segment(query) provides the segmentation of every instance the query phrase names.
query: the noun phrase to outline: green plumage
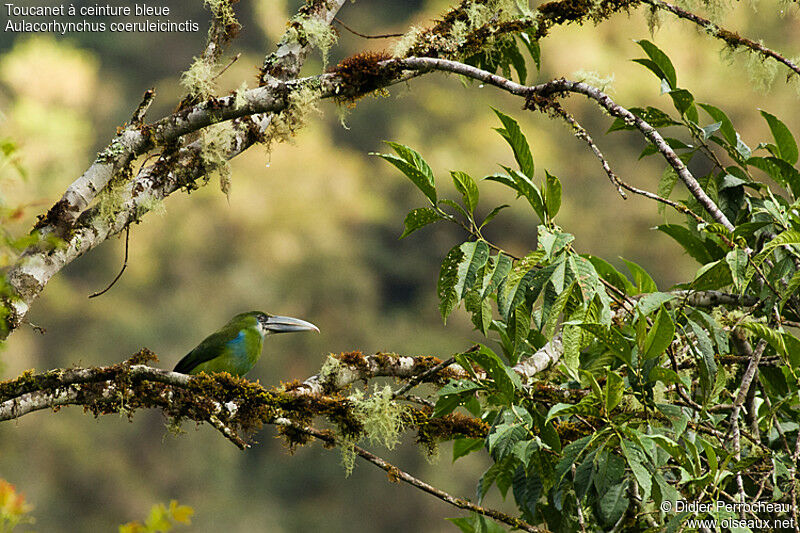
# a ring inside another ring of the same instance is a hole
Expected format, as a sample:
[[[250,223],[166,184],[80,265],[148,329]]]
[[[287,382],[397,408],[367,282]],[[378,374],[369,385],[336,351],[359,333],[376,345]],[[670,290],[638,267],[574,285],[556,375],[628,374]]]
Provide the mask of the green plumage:
[[[224,371],[241,377],[251,370],[261,356],[264,338],[266,334],[310,330],[320,331],[312,324],[295,318],[270,315],[262,312],[253,311],[237,315],[218,331],[208,336],[195,348],[179,361],[174,370],[181,373],[191,374],[220,372]]]

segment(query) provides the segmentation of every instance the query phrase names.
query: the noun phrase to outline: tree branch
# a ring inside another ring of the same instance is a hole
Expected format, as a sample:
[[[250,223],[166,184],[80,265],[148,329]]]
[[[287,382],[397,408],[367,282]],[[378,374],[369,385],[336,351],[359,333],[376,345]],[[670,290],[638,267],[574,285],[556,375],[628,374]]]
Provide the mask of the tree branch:
[[[479,506],[465,499],[453,496],[415,477],[393,465],[380,457],[354,444],[353,450],[356,454],[386,472],[390,480],[395,482],[399,480],[409,484],[455,507],[480,514],[506,524],[514,528],[534,533],[542,533],[548,530],[536,527],[526,522],[494,509]],[[330,445],[340,444],[332,434],[309,427],[299,425],[289,420],[283,419],[277,419],[275,424],[309,435]]]

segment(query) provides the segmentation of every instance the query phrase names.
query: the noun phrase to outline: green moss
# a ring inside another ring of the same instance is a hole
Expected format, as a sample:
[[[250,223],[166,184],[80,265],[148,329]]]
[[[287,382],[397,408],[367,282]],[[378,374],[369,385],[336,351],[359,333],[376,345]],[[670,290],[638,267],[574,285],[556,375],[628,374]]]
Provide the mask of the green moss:
[[[577,81],[586,83],[593,86],[606,93],[611,93],[614,91],[613,84],[615,78],[614,74],[604,77],[595,71],[588,71],[580,70],[573,73],[573,78]]]
[[[327,64],[328,54],[333,45],[337,43],[338,37],[336,33],[330,25],[322,19],[316,16],[307,16],[302,14],[295,17],[290,21],[298,34],[297,37],[300,42],[304,41],[313,47],[319,50],[323,60],[323,64]]]
[[[215,80],[215,64],[209,62],[199,57],[195,57],[191,66],[181,75],[180,82],[181,84],[193,98],[200,100],[205,99],[212,95],[216,87]]]

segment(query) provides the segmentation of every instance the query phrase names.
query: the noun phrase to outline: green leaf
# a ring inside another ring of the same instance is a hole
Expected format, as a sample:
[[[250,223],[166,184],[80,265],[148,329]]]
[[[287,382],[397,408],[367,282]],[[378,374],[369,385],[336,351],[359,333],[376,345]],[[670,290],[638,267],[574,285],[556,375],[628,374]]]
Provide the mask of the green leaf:
[[[460,298],[456,290],[456,285],[458,281],[459,266],[464,255],[461,249],[461,245],[456,245],[447,254],[442,263],[438,280],[437,291],[440,301],[440,311],[444,322],[446,323],[447,318],[456,306]]]
[[[475,290],[469,290],[465,296],[464,300],[465,304],[465,308],[471,315],[472,321],[476,328],[486,336],[492,321],[492,313],[490,301],[486,299],[481,299],[479,292]]]
[[[691,284],[691,288],[695,290],[716,290],[731,284],[733,281],[731,271],[727,262],[723,260],[718,260],[707,264],[700,268],[696,274],[695,278]]]
[[[537,214],[542,222],[546,222],[546,206],[538,187],[527,176],[520,172],[506,167],[504,167],[509,173],[513,180],[515,190],[520,194],[526,198],[533,209]]]
[[[629,281],[627,277],[622,274],[614,267],[602,258],[587,254],[581,255],[588,259],[602,278],[627,294],[634,295],[637,291],[636,287]]]
[[[753,166],[767,173],[773,180],[779,184],[790,188],[795,197],[800,196],[800,172],[790,164],[783,160],[776,157],[751,157],[746,160],[747,165]]]
[[[549,339],[553,337],[559,317],[566,307],[568,301],[577,282],[578,281],[573,281],[569,286],[558,295],[549,312],[544,330],[544,335]]]
[[[528,50],[536,66],[537,70],[540,70],[541,57],[540,56],[540,46],[538,40],[531,39],[529,35],[525,32],[521,32],[517,35],[523,42]]]
[[[475,451],[482,449],[484,445],[484,439],[462,438],[456,438],[453,442],[453,462],[455,462],[458,458],[463,457]]]
[[[657,193],[660,196],[664,198],[669,198],[679,178],[678,174],[673,167],[668,165],[664,170],[658,186]],[[660,215],[665,211],[666,204],[659,202],[658,205],[658,211]]]
[[[787,354],[787,350],[783,335],[776,330],[771,328],[767,325],[755,322],[743,322],[738,326],[753,333],[757,336],[767,341],[779,354],[783,355]]]
[[[655,283],[648,273],[644,269],[634,262],[621,258],[624,261],[632,275],[637,288],[639,292],[656,292],[658,289]]]
[[[792,165],[796,163],[798,159],[798,148],[795,140],[791,132],[786,125],[775,116],[765,111],[760,110],[761,115],[764,117],[768,124],[776,144],[778,151],[778,157],[783,160]]]
[[[495,129],[508,143],[511,147],[521,172],[531,180],[534,176],[534,163],[532,154],[529,145],[516,120],[494,108],[492,108],[495,113],[501,121],[504,127],[503,129]]]
[[[728,264],[735,289],[741,293],[743,293],[745,289],[746,275],[748,263],[748,257],[744,250],[737,248],[727,253],[725,259]]]
[[[642,354],[642,359],[646,360],[660,356],[669,346],[672,342],[675,334],[675,325],[670,315],[662,305],[652,327],[645,338],[644,347]]]
[[[629,111],[643,120],[654,128],[658,128],[675,125],[681,125],[681,123],[676,121],[663,111],[657,108],[648,106],[647,108],[631,107]],[[606,133],[623,130],[634,130],[637,126],[627,124],[623,118],[616,118],[612,125]]]
[[[481,229],[498,215],[501,210],[511,206],[507,204],[503,204],[491,210],[480,224],[479,229]]]
[[[652,487],[652,481],[650,472],[644,465],[647,459],[645,453],[635,444],[628,440],[622,439],[620,442],[622,451],[641,490],[641,495],[642,501],[648,501]]]
[[[707,112],[712,119],[720,123],[720,130],[724,137],[730,145],[735,147],[737,144],[737,138],[736,131],[731,121],[723,111],[713,105],[700,103],[698,105]]]
[[[616,355],[623,361],[630,365],[632,364],[631,354],[632,348],[631,342],[627,339],[615,328],[611,328],[595,323],[582,323],[577,325],[593,334],[597,339],[605,345]]]
[[[699,356],[697,360],[700,380],[705,400],[708,400],[713,386],[716,382],[717,370],[713,347],[709,336],[705,329],[692,320],[688,320],[687,324],[696,337],[696,342],[691,345]]]
[[[659,308],[664,304],[676,298],[677,296],[670,293],[655,292],[653,293],[649,293],[638,299],[637,306],[642,315],[647,316]]]
[[[473,212],[478,203],[479,195],[479,191],[476,183],[474,179],[466,173],[459,171],[451,171],[451,175],[456,188],[462,195],[464,204],[469,212]]]
[[[512,259],[503,253],[499,253],[490,259],[491,268],[487,273],[488,282],[482,288],[481,299],[485,299],[488,295],[496,290],[499,286],[502,280],[506,278],[511,270],[512,266]]]
[[[556,466],[556,484],[563,478],[566,473],[571,471],[572,466],[589,446],[592,441],[593,435],[588,435],[572,442],[563,448],[561,458]]]
[[[501,486],[505,486],[506,490],[511,484],[516,467],[516,459],[510,456],[502,460],[493,464],[484,474],[479,481],[477,489],[477,502],[480,504],[491,486],[496,482],[505,496],[505,491],[502,490]]]
[[[504,398],[509,404],[513,400],[515,390],[522,386],[519,375],[501,361],[499,357],[490,349],[481,345],[478,351],[465,354],[467,357],[475,362],[486,371],[489,376],[493,379],[495,388]]]
[[[527,519],[532,521],[535,515],[537,503],[542,493],[543,485],[542,480],[536,472],[531,472],[527,473],[524,467],[520,465],[515,472],[512,482],[512,487],[515,500],[519,508]]]
[[[702,240],[685,227],[677,224],[661,224],[655,228],[668,235],[681,245],[687,253],[701,264],[705,264],[713,260]]]
[[[677,79],[675,70],[671,61],[667,55],[655,45],[651,42],[647,40],[639,40],[635,42],[641,47],[651,60],[656,69],[646,65],[661,79],[665,79],[669,84],[671,89],[677,89]]]
[[[546,211],[550,219],[554,218],[560,209],[561,203],[562,186],[558,178],[545,171],[546,175],[546,185],[544,202],[545,202]]]
[[[528,431],[525,426],[519,423],[505,423],[495,426],[489,435],[486,440],[489,451],[493,458],[498,461],[511,454],[516,444],[520,441],[525,440],[528,435]]]
[[[442,220],[442,217],[434,208],[415,208],[407,214],[404,223],[405,228],[404,231],[400,237],[402,239],[419,229],[432,223]]]
[[[694,98],[692,94],[687,89],[674,89],[669,92],[669,94],[677,111],[682,115],[686,114],[688,110],[693,109],[695,114],[697,113],[696,108],[693,108]]]
[[[612,486],[605,492],[600,495],[599,502],[600,517],[603,523],[607,526],[612,526],[620,519],[630,503],[627,494],[627,487],[628,483],[622,482]]]
[[[423,193],[435,206],[437,198],[434,182],[434,178],[432,170],[419,153],[408,147],[399,143],[388,141],[384,141],[396,151],[398,156],[390,154],[372,153],[391,163],[407,176]]]
[[[607,378],[604,391],[604,400],[606,413],[610,414],[623,398],[624,388],[624,383],[622,378],[615,372],[611,371],[607,374]]]
[[[460,247],[462,254],[461,260],[458,264],[457,273],[457,281],[454,287],[454,291],[458,295],[460,299],[464,298],[469,290],[474,286],[478,277],[478,272],[487,262],[489,255],[489,246],[484,240],[465,242]]]

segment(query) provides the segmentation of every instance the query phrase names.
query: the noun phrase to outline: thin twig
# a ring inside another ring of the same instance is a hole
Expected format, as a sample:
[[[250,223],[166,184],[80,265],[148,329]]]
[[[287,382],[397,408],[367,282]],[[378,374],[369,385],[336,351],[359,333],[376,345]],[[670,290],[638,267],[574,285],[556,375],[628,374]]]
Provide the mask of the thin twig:
[[[99,296],[105,293],[111,289],[114,285],[122,276],[126,268],[128,263],[129,251],[129,245],[130,225],[127,225],[126,228],[125,247],[124,260],[123,265],[121,269],[117,275],[109,285],[104,289],[98,292],[89,295],[89,298],[94,298]]]
[[[237,53],[236,55],[232,57],[228,64],[220,70],[217,74],[213,76],[212,80],[214,80],[221,76],[224,72],[230,68],[241,56],[241,53]]]
[[[141,102],[132,116],[130,123],[131,125],[138,126],[142,124],[145,116],[155,97],[155,90],[151,88],[145,91]]]
[[[357,36],[367,39],[383,39],[390,38],[403,37],[404,34],[401,33],[389,34],[369,35],[360,33],[353,29],[348,26],[338,18],[334,17],[334,21],[336,22],[349,32]]]
[[[659,0],[643,0],[643,2],[659,9],[670,12],[682,19],[688,20],[703,28],[709,34],[726,42],[728,46],[734,47],[743,46],[766,57],[771,58],[785,65],[795,73],[800,75],[800,67],[790,60],[785,57],[755,41],[739,36],[737,33],[727,30],[700,16],[685,10],[675,5]]]
[[[664,204],[669,206],[681,213],[691,216],[699,223],[705,223],[704,219],[695,213],[687,206],[660,196],[656,194],[633,186],[621,180],[617,174],[612,170],[608,162],[585,128],[569,113],[557,106],[556,110],[561,117],[572,126],[576,136],[586,142],[593,153],[601,163],[601,165],[623,199],[628,199],[623,189],[633,193]]]
[[[393,399],[403,395],[412,388],[436,373],[450,365],[456,360],[452,357],[434,366],[418,375],[413,377],[402,387],[394,392],[392,396]],[[474,347],[467,351],[474,351]]]
[[[353,451],[359,456],[385,471],[389,476],[391,480],[400,480],[413,486],[439,499],[456,507],[483,515],[508,525],[512,527],[533,533],[540,533],[548,531],[532,525],[524,521],[494,509],[479,506],[465,499],[453,496],[415,477],[393,465],[380,457],[354,444]],[[337,439],[332,434],[309,427],[304,427],[286,419],[278,418],[274,423],[309,435],[328,444],[334,445],[338,444]]]

